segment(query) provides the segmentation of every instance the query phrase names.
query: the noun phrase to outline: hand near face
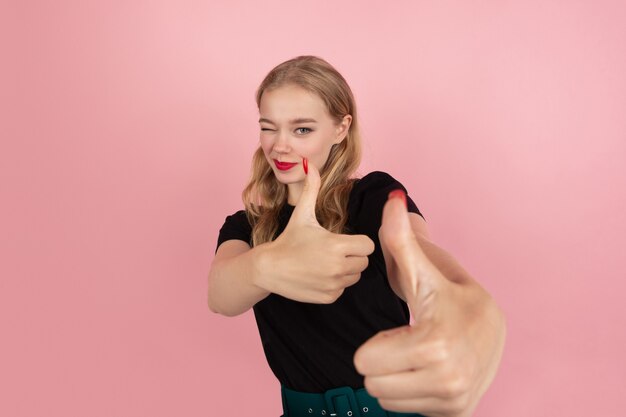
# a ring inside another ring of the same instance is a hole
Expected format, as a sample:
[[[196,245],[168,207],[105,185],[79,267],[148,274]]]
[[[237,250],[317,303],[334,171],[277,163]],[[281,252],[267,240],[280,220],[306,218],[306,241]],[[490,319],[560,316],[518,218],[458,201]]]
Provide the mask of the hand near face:
[[[380,332],[366,342],[356,351],[354,359],[355,367],[365,378],[364,385],[368,392],[379,400],[381,406],[389,411],[419,413],[432,417],[470,417],[482,396],[493,379],[499,363],[504,341],[503,316],[489,295],[473,281],[454,282],[446,278],[424,252],[422,246],[428,244],[413,231],[405,203],[399,198],[390,198],[385,206],[379,235],[390,281],[405,298],[415,322],[411,325]]]
[[[258,285],[269,291],[297,301],[322,304],[328,304],[336,301],[347,287],[356,283],[360,278],[361,273],[368,265],[368,257],[375,249],[373,241],[365,235],[349,235],[332,233],[325,229],[318,223],[315,212],[316,201],[320,186],[319,170],[310,162],[303,190],[285,229],[277,239],[268,245],[263,270],[269,271]]]

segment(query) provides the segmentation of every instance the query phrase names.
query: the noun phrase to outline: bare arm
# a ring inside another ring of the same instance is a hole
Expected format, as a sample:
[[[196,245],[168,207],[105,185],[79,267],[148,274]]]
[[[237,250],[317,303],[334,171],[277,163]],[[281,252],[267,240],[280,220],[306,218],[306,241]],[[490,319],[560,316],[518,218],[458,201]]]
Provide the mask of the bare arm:
[[[409,213],[409,217],[412,229],[419,244],[423,251],[436,268],[440,271],[445,278],[455,283],[472,287],[482,290],[480,286],[453,256],[448,252],[430,240],[430,235],[425,220],[419,215],[415,213]],[[391,286],[395,293],[406,302],[406,297],[402,292],[401,286],[397,282],[397,277],[394,270],[388,277]],[[393,271],[394,264],[390,262]]]
[[[268,296],[271,293],[255,284],[261,272],[259,256],[265,249],[266,243],[251,248],[245,241],[233,239],[225,242],[220,245],[211,266],[208,282],[208,304],[211,311],[227,316],[236,316],[248,311],[254,304]]]
[[[271,293],[299,302],[328,304],[336,301],[346,288],[359,280],[361,272],[368,266],[368,257],[375,249],[374,242],[366,235],[346,235],[329,232],[319,224],[315,216],[315,206],[320,185],[319,170],[311,163],[302,193],[285,229],[275,240],[251,247],[245,241],[233,239],[222,243],[218,249],[209,273],[209,285],[208,304],[212,311],[228,316],[238,315],[248,310]]]
[[[504,315],[493,299],[450,254],[430,241],[425,223],[417,214],[409,213],[403,200],[401,192],[391,195],[384,207],[379,236],[389,279],[395,293],[406,301],[414,321],[413,325],[380,332],[361,346],[354,355],[355,368],[364,376],[364,384],[370,394],[377,398],[381,407],[390,411],[417,412],[425,415],[443,417],[471,417],[481,398],[495,377],[502,356],[506,335],[506,324]]]

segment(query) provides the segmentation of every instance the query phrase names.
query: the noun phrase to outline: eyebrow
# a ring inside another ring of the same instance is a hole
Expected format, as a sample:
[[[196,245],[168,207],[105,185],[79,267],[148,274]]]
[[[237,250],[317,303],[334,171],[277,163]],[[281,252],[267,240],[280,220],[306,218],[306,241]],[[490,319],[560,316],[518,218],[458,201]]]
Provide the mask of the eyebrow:
[[[317,123],[316,119],[310,118],[296,118],[289,121],[291,124],[310,123]],[[266,118],[260,118],[258,123],[264,122],[272,124],[276,124],[270,120]]]

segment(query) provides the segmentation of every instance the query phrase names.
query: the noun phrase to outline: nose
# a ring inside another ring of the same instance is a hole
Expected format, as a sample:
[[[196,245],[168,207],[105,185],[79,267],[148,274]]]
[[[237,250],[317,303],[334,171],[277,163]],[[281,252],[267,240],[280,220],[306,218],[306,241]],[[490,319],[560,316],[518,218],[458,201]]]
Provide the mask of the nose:
[[[289,153],[291,150],[291,146],[289,141],[288,132],[282,131],[275,136],[275,140],[273,148],[275,152],[282,153]]]

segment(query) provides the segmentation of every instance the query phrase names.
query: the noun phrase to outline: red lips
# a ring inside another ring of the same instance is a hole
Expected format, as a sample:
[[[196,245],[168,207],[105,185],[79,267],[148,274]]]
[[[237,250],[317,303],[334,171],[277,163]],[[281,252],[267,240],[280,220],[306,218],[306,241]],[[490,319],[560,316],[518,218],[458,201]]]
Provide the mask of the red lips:
[[[294,166],[298,164],[297,163],[281,162],[278,161],[274,159],[275,166],[280,170],[281,170],[285,171],[290,169]]]

